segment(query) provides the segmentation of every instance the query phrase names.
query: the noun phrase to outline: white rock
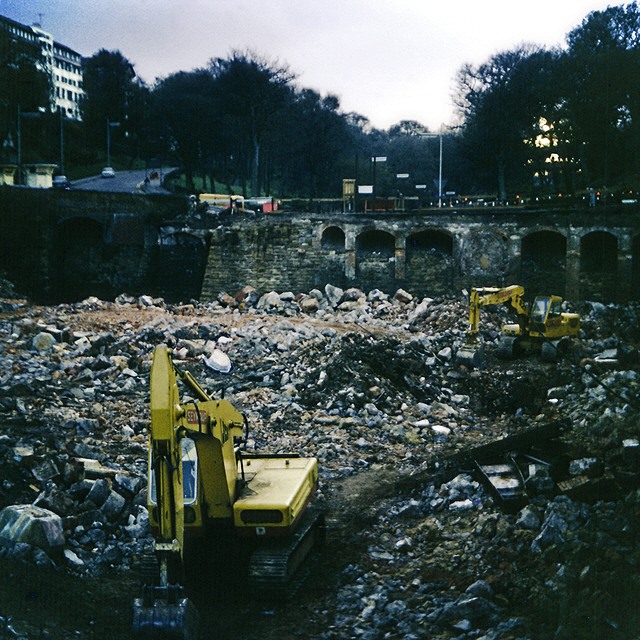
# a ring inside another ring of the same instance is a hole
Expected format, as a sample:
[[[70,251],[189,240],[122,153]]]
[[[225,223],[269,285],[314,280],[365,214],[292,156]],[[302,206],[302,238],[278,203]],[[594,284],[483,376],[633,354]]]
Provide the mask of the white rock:
[[[434,433],[442,435],[448,435],[451,433],[451,429],[445,426],[441,425],[432,425],[431,428]]]
[[[70,549],[65,549],[64,554],[65,557],[70,566],[78,568],[84,566],[84,562],[77,556],[77,554]]]
[[[40,332],[34,337],[32,341],[32,345],[34,349],[40,352],[44,352],[48,351],[53,347],[56,342],[54,336],[47,332]]]
[[[204,364],[209,368],[214,371],[222,373],[229,373],[232,367],[230,359],[225,353],[218,349],[214,349],[210,356],[202,356]]]

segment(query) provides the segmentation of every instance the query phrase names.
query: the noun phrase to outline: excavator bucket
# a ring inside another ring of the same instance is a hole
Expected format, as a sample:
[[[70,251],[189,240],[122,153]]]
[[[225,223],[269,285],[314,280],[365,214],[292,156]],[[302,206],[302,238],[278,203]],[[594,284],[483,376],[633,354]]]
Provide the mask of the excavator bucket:
[[[134,638],[142,640],[198,640],[199,617],[195,607],[191,601],[184,596],[182,588],[178,584],[166,587],[148,586],[143,587],[143,596],[134,601],[133,614],[132,634]]]

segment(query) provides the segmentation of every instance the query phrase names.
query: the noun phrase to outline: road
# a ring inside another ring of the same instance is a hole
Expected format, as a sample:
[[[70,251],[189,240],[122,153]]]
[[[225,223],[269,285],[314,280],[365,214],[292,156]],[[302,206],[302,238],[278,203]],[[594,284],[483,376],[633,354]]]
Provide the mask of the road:
[[[163,169],[160,173],[160,177],[152,180],[145,184],[145,178],[149,175],[148,171],[143,170],[117,171],[114,177],[110,178],[105,178],[100,175],[82,179],[71,182],[71,188],[74,190],[84,190],[110,192],[125,193],[148,193],[169,194],[170,192],[162,186],[162,180],[170,173],[176,170],[176,168]]]

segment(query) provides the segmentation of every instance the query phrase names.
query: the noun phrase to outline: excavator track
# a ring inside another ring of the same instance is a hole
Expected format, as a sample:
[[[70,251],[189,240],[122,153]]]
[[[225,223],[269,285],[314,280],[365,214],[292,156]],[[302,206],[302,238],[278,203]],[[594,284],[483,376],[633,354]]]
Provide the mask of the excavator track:
[[[254,596],[267,599],[285,600],[294,594],[308,575],[324,544],[325,534],[324,515],[319,509],[308,508],[303,515],[295,533],[283,543],[266,545],[255,550],[251,556],[248,569],[248,586]]]

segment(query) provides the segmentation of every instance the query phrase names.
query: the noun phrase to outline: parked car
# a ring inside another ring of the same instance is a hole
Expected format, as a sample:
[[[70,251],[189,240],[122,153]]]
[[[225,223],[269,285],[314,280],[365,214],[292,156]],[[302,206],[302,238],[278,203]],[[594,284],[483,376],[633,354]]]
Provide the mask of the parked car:
[[[53,178],[52,183],[52,188],[63,189],[70,189],[70,183],[68,179],[65,175],[58,175]]]
[[[115,177],[115,170],[111,167],[104,167],[101,174],[103,178],[111,178]]]

